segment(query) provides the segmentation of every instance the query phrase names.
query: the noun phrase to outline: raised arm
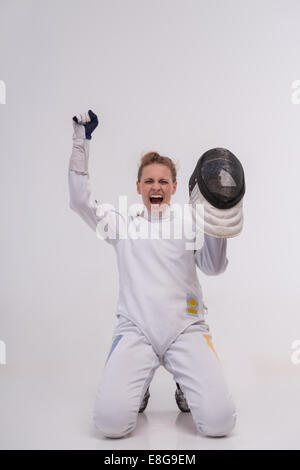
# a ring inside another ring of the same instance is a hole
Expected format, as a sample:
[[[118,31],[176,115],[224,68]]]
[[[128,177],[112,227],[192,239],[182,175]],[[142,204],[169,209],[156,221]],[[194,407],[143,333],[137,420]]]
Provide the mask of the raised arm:
[[[218,238],[204,234],[204,242],[203,247],[199,250],[195,251],[195,260],[197,265],[201,271],[208,275],[217,275],[223,273],[226,269],[228,264],[228,260],[226,256],[227,246],[227,238]]]
[[[91,111],[73,118],[73,126],[74,128],[72,152],[69,164],[69,171],[68,175],[69,185],[70,207],[75,212],[95,231],[98,223],[100,219],[97,215],[97,201],[92,198],[91,193],[88,169],[89,151],[89,147],[92,133],[98,124],[97,116]]]

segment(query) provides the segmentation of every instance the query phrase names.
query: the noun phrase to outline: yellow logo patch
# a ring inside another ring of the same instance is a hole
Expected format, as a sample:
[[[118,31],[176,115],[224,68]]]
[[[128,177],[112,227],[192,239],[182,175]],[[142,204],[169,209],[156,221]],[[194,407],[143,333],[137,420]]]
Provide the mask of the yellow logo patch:
[[[189,295],[187,295],[187,313],[193,315],[197,315],[198,313],[198,300],[195,296]]]

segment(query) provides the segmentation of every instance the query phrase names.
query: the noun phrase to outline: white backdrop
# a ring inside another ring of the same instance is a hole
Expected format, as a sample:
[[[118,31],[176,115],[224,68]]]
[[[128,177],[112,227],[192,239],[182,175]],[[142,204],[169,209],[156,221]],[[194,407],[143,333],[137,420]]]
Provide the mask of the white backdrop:
[[[297,0],[209,0],[0,0],[0,79],[6,83],[6,104],[0,104],[1,162],[1,206],[0,339],[6,343],[8,364],[0,366],[0,448],[93,447],[125,446],[124,441],[111,442],[93,434],[89,414],[111,341],[118,291],[117,267],[113,249],[97,239],[89,227],[69,209],[67,170],[72,144],[72,115],[90,108],[99,114],[100,124],[91,142],[90,173],[93,195],[102,202],[117,204],[119,195],[129,195],[129,202],[139,202],[135,184],[139,158],[147,151],[156,150],[179,163],[178,190],[173,202],[187,203],[189,177],[200,155],[209,148],[220,146],[228,148],[241,159],[246,174],[245,219],[244,231],[239,237],[228,241],[228,270],[219,277],[208,277],[199,272],[215,347],[221,357],[240,415],[239,426],[228,445],[234,447],[297,447],[300,421],[297,399],[300,390],[300,366],[291,363],[291,343],[300,337],[299,240],[299,131],[300,105],[292,104],[292,82],[300,78],[298,45],[300,41],[299,19],[300,5]],[[160,368],[154,379],[149,414],[141,418],[131,446],[166,448],[182,446],[222,446],[221,441],[202,440],[194,434],[193,441],[184,439],[184,428],[177,424],[178,436],[171,441],[167,435],[177,410],[170,397],[174,392],[172,377]],[[151,426],[158,414],[165,412],[161,438],[155,443]],[[147,434],[151,441],[137,441]]]

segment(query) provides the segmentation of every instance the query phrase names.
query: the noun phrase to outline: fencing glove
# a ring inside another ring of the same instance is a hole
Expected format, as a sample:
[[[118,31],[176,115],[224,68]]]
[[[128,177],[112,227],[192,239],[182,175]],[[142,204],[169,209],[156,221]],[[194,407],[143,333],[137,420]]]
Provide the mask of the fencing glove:
[[[72,152],[69,165],[69,169],[75,171],[79,172],[83,174],[88,174],[89,146],[89,142],[92,138],[91,135],[98,125],[98,119],[97,115],[93,113],[93,111],[89,110],[88,113],[79,114],[73,117],[73,126],[74,130],[73,139],[73,145]]]

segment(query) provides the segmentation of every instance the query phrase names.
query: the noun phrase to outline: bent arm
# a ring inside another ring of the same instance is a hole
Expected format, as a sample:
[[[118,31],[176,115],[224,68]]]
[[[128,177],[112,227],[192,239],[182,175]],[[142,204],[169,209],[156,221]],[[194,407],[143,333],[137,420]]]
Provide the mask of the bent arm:
[[[226,269],[228,264],[228,260],[226,256],[227,246],[227,238],[217,238],[204,234],[204,242],[203,247],[195,252],[195,260],[197,265],[202,272],[208,275],[217,275],[223,273]]]
[[[74,122],[73,123],[74,128],[73,145],[69,166],[68,180],[69,184],[70,208],[75,212],[88,224],[91,229],[97,233],[97,237],[105,240],[110,244],[115,244],[119,239],[119,233],[118,229],[120,214],[112,208],[107,205],[100,204],[92,197],[88,170],[89,150],[89,144],[90,140],[86,138],[85,127]]]

